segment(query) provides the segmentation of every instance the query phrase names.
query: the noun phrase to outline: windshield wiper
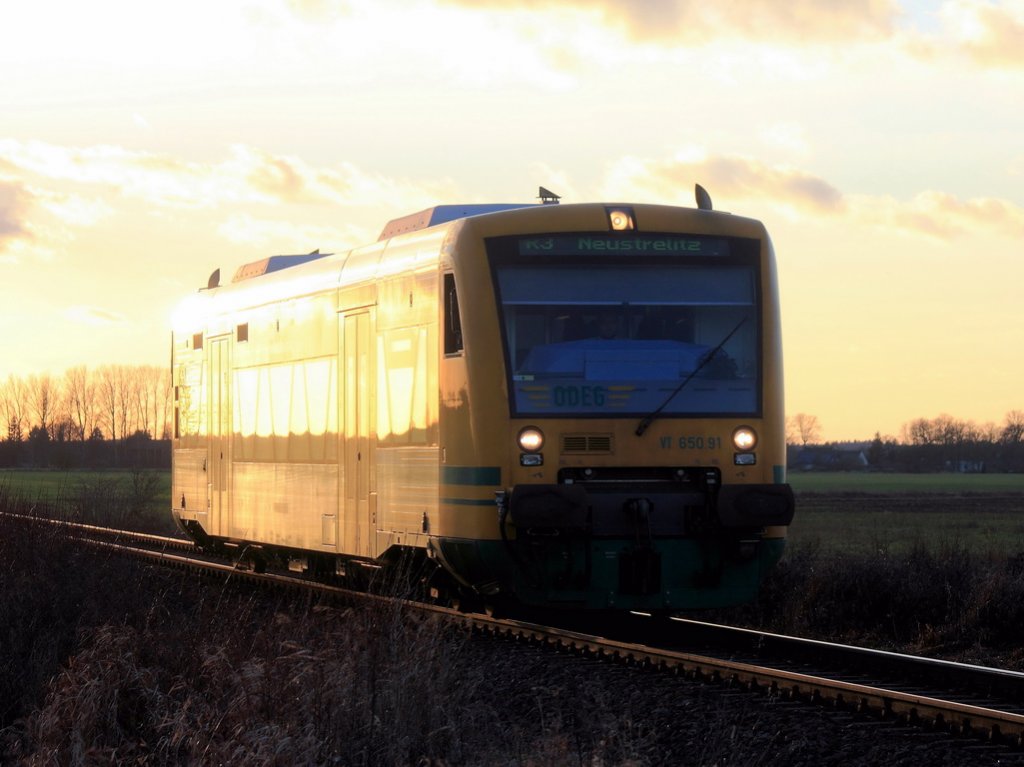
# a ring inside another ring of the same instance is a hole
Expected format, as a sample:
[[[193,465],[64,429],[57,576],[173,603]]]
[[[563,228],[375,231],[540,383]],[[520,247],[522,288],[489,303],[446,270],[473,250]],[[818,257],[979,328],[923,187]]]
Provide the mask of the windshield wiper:
[[[746,321],[747,318],[742,318],[738,324],[725,336],[720,343],[702,357],[695,368],[666,399],[660,406],[640,421],[635,431],[637,436],[642,436],[650,425],[689,382],[721,351],[724,346]]]

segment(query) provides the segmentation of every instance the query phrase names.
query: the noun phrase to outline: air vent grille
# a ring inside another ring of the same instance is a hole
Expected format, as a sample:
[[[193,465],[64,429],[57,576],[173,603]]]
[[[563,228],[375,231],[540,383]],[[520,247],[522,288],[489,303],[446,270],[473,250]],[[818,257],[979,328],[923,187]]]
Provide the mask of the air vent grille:
[[[611,453],[613,443],[611,434],[564,434],[561,440],[562,453]]]

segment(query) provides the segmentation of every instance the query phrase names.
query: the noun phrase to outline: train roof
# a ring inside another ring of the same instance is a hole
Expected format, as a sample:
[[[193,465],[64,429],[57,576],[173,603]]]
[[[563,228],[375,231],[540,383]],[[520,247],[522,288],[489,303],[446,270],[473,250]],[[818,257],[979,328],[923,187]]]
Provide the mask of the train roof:
[[[274,255],[239,266],[229,284],[221,285],[219,268],[212,273],[205,289],[199,289],[205,300],[214,299],[214,294],[221,294],[217,304],[253,305],[315,291],[327,287],[373,280],[436,257],[450,225],[461,220],[475,223],[494,218],[495,223],[514,211],[574,209],[577,225],[582,211],[600,209],[607,215],[608,203],[557,204],[558,196],[541,187],[540,203],[451,204],[439,205],[391,220],[385,227],[377,241],[339,254],[314,252],[300,255]],[[643,208],[660,219],[666,212],[678,210],[677,206],[628,204],[630,210]],[[710,198],[700,185],[696,187],[698,207],[703,214],[712,210]],[[726,213],[733,226],[740,220]],[[751,224],[762,225],[752,220],[746,220]]]
[[[389,239],[397,235],[416,231],[463,218],[491,213],[524,208],[537,207],[535,203],[497,203],[493,204],[439,205],[411,214],[390,220],[385,226],[377,241]]]
[[[558,207],[560,196],[539,186],[539,203],[448,204],[435,206],[390,220],[384,227],[376,242],[381,243],[391,239],[462,219],[496,213],[533,208]],[[332,254],[320,254],[319,250],[303,255],[276,255],[245,264],[238,268],[233,276],[232,283],[237,283],[294,267]],[[712,211],[711,198],[703,187],[698,184],[694,188],[699,210]],[[208,288],[220,287],[220,269],[211,274]]]
[[[333,254],[321,254],[318,249],[308,254],[298,255],[276,255],[245,264],[237,269],[231,282],[236,283],[248,279],[295,266]]]

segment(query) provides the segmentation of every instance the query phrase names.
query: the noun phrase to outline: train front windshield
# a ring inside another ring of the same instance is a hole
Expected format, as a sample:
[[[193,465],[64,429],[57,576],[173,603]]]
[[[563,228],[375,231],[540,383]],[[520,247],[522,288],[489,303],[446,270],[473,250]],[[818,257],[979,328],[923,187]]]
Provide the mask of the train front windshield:
[[[501,313],[513,416],[644,416],[661,407],[663,416],[759,415],[761,390],[759,283],[759,243],[754,240],[673,235],[571,235],[499,238],[487,241]]]

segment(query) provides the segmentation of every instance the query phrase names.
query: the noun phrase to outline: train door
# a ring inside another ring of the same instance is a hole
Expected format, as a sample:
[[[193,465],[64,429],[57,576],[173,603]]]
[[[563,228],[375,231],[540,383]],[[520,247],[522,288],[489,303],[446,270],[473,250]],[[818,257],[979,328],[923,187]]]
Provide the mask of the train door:
[[[228,337],[211,340],[209,344],[209,414],[207,471],[208,475],[209,521],[211,534],[228,534],[228,517],[230,508],[231,412],[229,349]]]
[[[371,347],[372,339],[370,314],[367,310],[342,316],[342,371],[343,395],[341,400],[344,441],[343,448],[343,467],[342,518],[344,550],[355,555],[369,557],[374,555],[375,528],[373,496],[371,492],[371,434],[372,390]]]

